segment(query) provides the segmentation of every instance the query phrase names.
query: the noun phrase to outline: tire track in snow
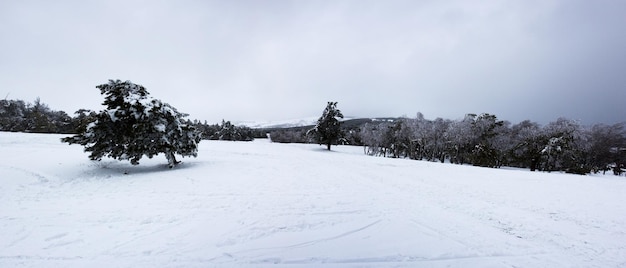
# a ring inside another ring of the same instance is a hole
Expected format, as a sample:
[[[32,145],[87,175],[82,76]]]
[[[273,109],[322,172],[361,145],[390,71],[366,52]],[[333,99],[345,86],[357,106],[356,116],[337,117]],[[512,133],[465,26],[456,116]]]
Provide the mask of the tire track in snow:
[[[415,193],[416,194],[427,194],[421,196],[420,200],[427,201],[447,213],[464,217],[473,221],[477,224],[493,229],[512,238],[505,243],[511,246],[503,250],[525,251],[530,254],[520,256],[550,255],[561,256],[565,255],[570,256],[574,263],[582,263],[594,267],[594,260],[601,259],[613,259],[621,255],[618,247],[598,243],[597,237],[608,235],[612,231],[590,224],[589,220],[581,219],[571,212],[553,213],[549,206],[545,207],[540,207],[533,203],[521,200],[502,198],[501,193],[485,191],[479,188],[450,182],[434,178],[426,180],[422,179],[419,183],[420,188],[430,188],[430,191]],[[391,183],[386,186],[398,188],[397,193],[404,193],[416,187],[404,187]],[[486,247],[475,248],[490,254],[499,253],[502,249]],[[440,232],[446,237],[458,241],[462,241],[454,237],[454,228]],[[486,238],[475,235],[463,234],[466,239],[479,242]],[[437,192],[452,192],[459,196],[452,198],[436,195]],[[623,232],[613,233],[616,241],[626,236]],[[411,195],[398,195],[394,198],[404,199],[408,202]]]
[[[601,234],[607,230],[601,229],[596,232],[596,228],[575,217],[566,216],[557,218],[555,213],[551,213],[549,208],[532,206],[522,207],[518,202],[505,201],[497,196],[486,192],[477,193],[460,185],[452,185],[448,184],[445,186],[454,188],[454,192],[465,197],[455,200],[445,199],[441,200],[442,204],[455,213],[465,215],[500,231],[505,234],[534,245],[538,245],[542,249],[535,254],[556,254],[560,255],[567,254],[578,263],[584,263],[593,267],[594,260],[602,258],[606,251],[603,245],[599,245],[592,242],[594,236],[586,238],[580,234],[592,233]],[[458,200],[472,200],[471,205]],[[477,205],[481,209],[476,209]]]
[[[425,263],[448,262],[452,261],[456,264],[453,267],[459,266],[459,261],[472,260],[500,259],[535,257],[545,256],[547,254],[533,254],[511,255],[496,255],[490,256],[470,255],[448,256],[444,256],[433,258],[410,256],[400,254],[396,255],[384,256],[378,257],[356,258],[337,259],[331,258],[314,258],[299,260],[284,261],[284,262],[277,258],[271,258],[259,261],[263,263],[274,260],[274,263],[291,264],[297,264],[301,265],[310,264],[359,264],[363,265],[372,264],[405,264],[410,265],[410,263]]]
[[[330,241],[349,236],[367,229],[380,223],[383,220],[378,220],[362,227],[345,232],[334,236],[313,240],[299,243],[285,246],[272,247],[262,248],[257,248],[244,250],[231,253],[224,253],[224,255],[228,255],[233,256],[237,254],[247,253],[251,252],[267,250],[282,250],[294,248],[305,247],[313,245],[324,242]]]
[[[23,260],[60,260],[64,261],[71,260],[75,260],[82,259],[82,257],[80,256],[48,256],[18,255],[15,255],[11,256],[0,256],[0,260],[2,259]]]
[[[498,204],[483,200],[484,196],[474,195],[471,190],[446,183],[435,178],[425,178],[418,176],[411,180],[406,180],[408,174],[396,172],[396,163],[382,166],[383,169],[388,169],[388,177],[372,177],[364,173],[361,177],[371,184],[379,191],[394,193],[393,197],[383,200],[389,210],[379,215],[382,219],[392,217],[401,221],[408,221],[420,228],[422,233],[442,238],[456,243],[475,253],[476,257],[505,256],[503,255],[518,256],[513,254],[504,254],[508,251],[515,251],[522,250],[527,253],[519,256],[532,256],[536,254],[545,254],[545,251],[537,251],[529,249],[529,245],[522,241],[516,242],[507,238],[500,238],[510,242],[510,247],[504,248],[493,248],[488,241],[488,235],[495,231],[503,233],[516,239],[520,238],[512,227],[501,221],[496,221],[483,215],[481,209],[473,209],[477,202],[489,208],[499,208]],[[459,233],[463,226],[468,226],[468,222],[477,232]],[[434,226],[426,223],[431,222],[436,218],[440,220],[441,225]],[[451,198],[443,193],[453,192],[462,196]],[[421,167],[417,165],[415,171],[419,171]],[[487,229],[483,227],[492,227],[496,230]],[[405,164],[400,159],[398,165]],[[405,204],[416,204],[411,206]],[[428,219],[425,223],[423,219]],[[412,207],[415,209],[406,209]]]
[[[48,179],[52,176],[49,176],[36,172],[22,168],[13,166],[0,166],[0,169],[4,168],[12,170],[17,171],[26,175],[28,175],[35,178],[41,183],[46,183],[50,181],[50,179]]]
[[[64,237],[68,235],[68,233],[62,233],[46,238],[45,241],[47,242],[53,240],[59,239]]]

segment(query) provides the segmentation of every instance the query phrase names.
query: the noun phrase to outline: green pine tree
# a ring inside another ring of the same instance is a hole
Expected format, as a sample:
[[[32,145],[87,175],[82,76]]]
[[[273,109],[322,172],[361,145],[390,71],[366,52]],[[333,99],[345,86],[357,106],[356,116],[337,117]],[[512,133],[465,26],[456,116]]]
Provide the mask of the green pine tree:
[[[180,113],[173,107],[168,104],[152,98],[143,86],[134,84],[129,81],[109,80],[109,83],[96,86],[105,97],[104,104],[107,108],[96,115],[96,120],[88,125],[83,132],[71,137],[62,138],[62,142],[84,145],[86,152],[91,152],[89,158],[93,160],[99,160],[104,156],[120,160],[129,160],[135,166],[144,155],[150,158],[160,153],[165,153],[170,169],[180,162],[176,160],[175,154],[196,157],[200,140],[200,134],[192,125],[185,123],[186,114]]]
[[[331,145],[337,142],[341,136],[341,131],[340,126],[341,122],[337,119],[345,117],[337,107],[337,102],[328,102],[327,106],[324,111],[322,115],[318,120],[316,125],[313,129],[309,130],[307,134],[313,137],[317,143],[321,145],[323,144],[327,145],[327,149],[330,150],[331,149]]]

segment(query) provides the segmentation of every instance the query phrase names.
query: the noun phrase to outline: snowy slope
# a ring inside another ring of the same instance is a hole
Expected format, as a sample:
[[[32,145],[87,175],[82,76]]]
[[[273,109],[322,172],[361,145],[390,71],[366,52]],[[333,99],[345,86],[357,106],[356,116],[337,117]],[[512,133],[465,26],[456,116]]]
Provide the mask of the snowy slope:
[[[60,144],[58,135],[0,133],[0,267],[321,267],[626,267],[626,178],[610,176],[585,176],[538,173],[518,170],[492,169],[365,156],[359,147],[335,147],[331,153],[316,145],[273,144],[263,140],[248,143],[240,142],[202,141],[198,158],[185,158],[181,166],[169,171],[164,157],[143,160],[138,167],[112,160],[90,162],[81,147]]]

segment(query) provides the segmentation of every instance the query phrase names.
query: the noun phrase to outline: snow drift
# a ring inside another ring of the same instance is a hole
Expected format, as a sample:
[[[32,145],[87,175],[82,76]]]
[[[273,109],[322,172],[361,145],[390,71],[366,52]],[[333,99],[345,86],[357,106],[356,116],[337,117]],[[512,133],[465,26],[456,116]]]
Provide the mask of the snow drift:
[[[114,160],[90,161],[80,147],[59,143],[60,135],[0,133],[0,267],[262,267],[266,266],[295,267],[626,267],[626,180],[622,177],[534,173],[523,170],[492,169],[365,156],[361,147],[337,146],[331,153],[316,145],[273,144],[263,140],[243,142],[202,141],[197,159],[189,159],[171,171],[161,158],[143,160],[139,167]]]

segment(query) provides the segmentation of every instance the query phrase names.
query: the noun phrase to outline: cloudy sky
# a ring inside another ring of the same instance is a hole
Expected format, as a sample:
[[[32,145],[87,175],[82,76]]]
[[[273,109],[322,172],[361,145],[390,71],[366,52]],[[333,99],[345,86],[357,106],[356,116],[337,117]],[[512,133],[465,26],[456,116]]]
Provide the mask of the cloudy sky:
[[[31,101],[38,97],[52,108],[72,113],[80,108],[101,110],[103,98],[95,87],[112,79],[128,80],[145,86],[154,98],[160,99],[189,114],[190,118],[217,122],[223,119],[234,121],[267,121],[319,116],[328,101],[336,101],[345,115],[358,117],[409,116],[421,112],[428,118],[458,119],[467,113],[490,113],[514,123],[528,119],[544,124],[561,117],[579,120],[584,124],[626,122],[626,0],[533,0],[437,1],[433,0],[381,1],[356,0],[352,1],[202,1],[198,0],[144,1],[0,1],[0,96]]]

